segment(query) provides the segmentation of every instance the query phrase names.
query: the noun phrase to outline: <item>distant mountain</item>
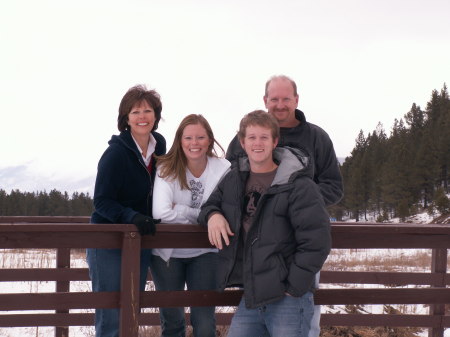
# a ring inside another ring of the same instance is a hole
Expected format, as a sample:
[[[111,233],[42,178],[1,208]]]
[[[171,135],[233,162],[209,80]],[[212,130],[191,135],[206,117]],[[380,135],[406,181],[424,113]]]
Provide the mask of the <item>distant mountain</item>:
[[[70,196],[74,192],[89,192],[90,195],[93,196],[95,181],[95,175],[76,176],[68,178],[55,174],[43,174],[34,170],[32,165],[22,164],[14,166],[0,167],[0,189],[4,190],[8,193],[12,190],[18,189],[23,192],[49,191],[55,189],[61,192],[68,192]],[[337,157],[338,161],[342,165],[345,160],[343,157]]]
[[[55,189],[61,192],[68,192],[70,196],[74,191],[87,193],[88,191],[91,196],[93,195],[95,180],[95,175],[71,177],[70,179],[62,176],[48,174],[44,174],[36,172],[29,166],[25,164],[15,166],[11,166],[0,168],[0,189],[4,190],[8,193],[14,189],[31,192],[42,191],[48,191]]]

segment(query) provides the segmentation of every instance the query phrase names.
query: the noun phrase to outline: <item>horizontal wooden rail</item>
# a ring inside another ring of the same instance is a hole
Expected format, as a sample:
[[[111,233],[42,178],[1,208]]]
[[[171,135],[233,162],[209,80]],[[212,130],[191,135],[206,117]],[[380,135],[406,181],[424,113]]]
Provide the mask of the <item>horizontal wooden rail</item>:
[[[149,291],[140,293],[138,306],[132,303],[137,288],[129,286],[120,293],[86,293],[69,292],[70,281],[88,281],[89,277],[87,268],[70,268],[70,249],[91,248],[121,248],[129,270],[136,270],[139,258],[139,248],[185,248],[210,247],[205,228],[195,225],[157,225],[157,235],[141,238],[132,224],[97,225],[89,224],[89,217],[0,217],[0,249],[57,249],[57,268],[15,269],[0,269],[0,281],[56,281],[57,293],[0,294],[0,311],[52,310],[57,313],[0,314],[0,327],[15,326],[58,326],[93,325],[93,313],[69,313],[68,310],[122,307],[122,336],[137,337],[137,325],[159,325],[159,318],[157,312],[137,313],[134,308],[149,308],[175,306],[195,306],[214,305],[223,307],[236,306],[242,295],[241,290],[228,290],[221,293],[213,291],[192,291],[170,292]],[[450,303],[450,277],[447,271],[447,251],[450,246],[450,227],[446,225],[333,223],[331,229],[334,249],[385,249],[390,248],[433,249],[431,272],[424,273],[328,271],[321,271],[321,283],[339,287],[344,284],[356,285],[356,288],[320,289],[315,293],[316,304],[340,305],[371,304],[422,304],[431,306],[430,315],[321,314],[321,325],[406,326],[431,328],[430,336],[443,336],[443,330],[450,327],[450,317],[445,315],[445,304]],[[232,313],[217,312],[217,324],[229,324]],[[125,269],[121,275],[125,284],[130,281],[127,275],[136,274]],[[67,335],[67,328],[57,328],[55,336]],[[374,288],[359,288],[358,283],[378,286]],[[421,287],[411,288],[397,288],[411,285]],[[391,287],[381,289],[378,285],[386,285]]]
[[[57,239],[62,241],[58,243],[58,248],[121,248],[121,234],[135,231],[134,225],[109,224],[105,225],[82,223],[42,223],[38,225],[29,223],[1,223],[0,248],[54,248],[55,244],[52,240]],[[370,224],[358,225],[342,223],[332,223],[331,230],[334,249],[350,248],[371,248],[375,249],[396,248],[449,248],[450,227],[446,225],[432,224],[427,225],[407,224],[388,225],[384,224]],[[165,240],[171,240],[179,248],[210,247],[207,237],[198,234],[207,230],[197,225],[173,225],[157,224],[158,237],[147,236],[142,239],[142,248],[164,248],[167,244]],[[105,233],[112,233],[100,240]],[[9,239],[2,237],[8,232]],[[70,232],[70,236],[63,234]],[[182,233],[182,238],[178,235]]]
[[[443,318],[426,315],[397,315],[375,314],[347,314],[343,315],[337,314],[325,314],[321,314],[321,325],[326,326],[373,326],[420,327],[429,327],[433,328],[446,327],[450,327],[450,317],[447,316]],[[88,326],[94,324],[94,313],[53,314],[16,314],[0,315],[0,326],[28,327],[63,326]],[[159,325],[159,313],[145,313],[139,315],[139,325]],[[231,321],[232,313],[216,313],[216,321],[218,325],[229,325]],[[187,317],[189,321],[189,313]]]
[[[442,288],[407,289],[370,289],[318,289],[315,295],[315,303],[320,304],[338,305],[357,304],[443,304],[450,303],[450,289]],[[114,308],[119,307],[120,293],[96,293],[73,292],[69,293],[0,294],[0,310],[30,310],[30,302],[33,310],[83,309],[93,308],[91,303],[95,303],[95,308]],[[140,308],[152,307],[197,306],[204,306],[206,302],[214,303],[218,306],[237,306],[242,295],[240,290],[223,292],[207,291],[173,291],[169,292],[159,291],[143,292],[140,297]]]
[[[406,272],[362,272],[340,271],[329,271],[323,270],[320,275],[320,284],[376,284],[394,286],[417,285],[431,285],[441,283],[446,285],[450,285],[450,275],[441,275],[434,273]],[[19,281],[90,281],[89,273],[87,268],[32,268],[28,269],[20,268],[11,268],[7,269],[0,269],[0,281],[18,282]],[[151,274],[148,274],[148,280],[151,280]]]
[[[323,270],[320,274],[320,284],[326,284],[330,283],[335,284],[376,284],[394,286],[417,285],[434,285],[441,284],[450,285],[450,275],[446,274],[413,272],[364,272],[342,271],[329,271]]]
[[[56,281],[54,280],[63,281],[86,281],[90,280],[89,273],[87,268],[42,268],[44,269],[36,268],[25,269],[21,268],[12,268],[10,269],[0,269],[0,280],[12,282],[17,281]]]

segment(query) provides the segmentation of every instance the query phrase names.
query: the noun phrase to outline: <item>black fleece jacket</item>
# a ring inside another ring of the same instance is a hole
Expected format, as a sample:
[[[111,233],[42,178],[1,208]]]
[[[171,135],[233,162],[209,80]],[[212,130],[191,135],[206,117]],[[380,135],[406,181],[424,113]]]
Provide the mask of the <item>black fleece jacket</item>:
[[[154,167],[150,175],[129,130],[125,130],[118,135],[113,135],[110,141],[108,142],[109,146],[105,151],[99,161],[95,185],[94,198],[94,211],[91,217],[91,223],[131,223],[132,219],[137,213],[152,216],[152,200],[153,182],[156,169]],[[163,136],[156,132],[151,132],[156,141],[155,155],[161,155],[166,153],[166,142]]]

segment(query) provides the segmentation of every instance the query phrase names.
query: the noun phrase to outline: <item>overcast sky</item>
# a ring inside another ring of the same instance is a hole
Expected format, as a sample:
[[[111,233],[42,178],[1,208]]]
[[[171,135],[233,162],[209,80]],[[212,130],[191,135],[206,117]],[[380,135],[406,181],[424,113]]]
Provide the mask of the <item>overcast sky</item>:
[[[450,0],[340,0],[260,0],[196,1],[144,0],[77,0],[16,0],[0,2],[0,110],[1,116],[0,151],[0,188],[9,187],[4,173],[19,166],[26,174],[44,177],[33,188],[51,189],[52,179],[79,180],[95,175],[97,163],[112,134],[117,134],[116,121],[119,102],[128,88],[136,84],[145,84],[161,93],[164,119],[159,129],[170,145],[179,122],[188,113],[201,113],[208,119],[219,141],[225,149],[236,131],[241,117],[252,110],[264,108],[262,97],[266,80],[274,74],[285,74],[296,80],[299,88],[299,108],[305,112],[307,120],[324,128],[333,140],[337,156],[349,156],[359,130],[371,133],[381,121],[388,135],[395,118],[402,118],[414,102],[424,109],[433,89],[439,90],[450,81]]]

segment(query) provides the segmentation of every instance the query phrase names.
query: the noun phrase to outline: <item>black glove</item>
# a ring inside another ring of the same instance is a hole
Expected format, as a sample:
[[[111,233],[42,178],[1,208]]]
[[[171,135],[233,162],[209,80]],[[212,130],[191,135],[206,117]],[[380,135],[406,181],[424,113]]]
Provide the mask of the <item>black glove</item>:
[[[146,235],[150,234],[154,236],[156,231],[156,224],[160,223],[161,219],[154,219],[151,217],[143,215],[138,213],[133,217],[132,222],[137,228],[141,236],[142,235]]]

